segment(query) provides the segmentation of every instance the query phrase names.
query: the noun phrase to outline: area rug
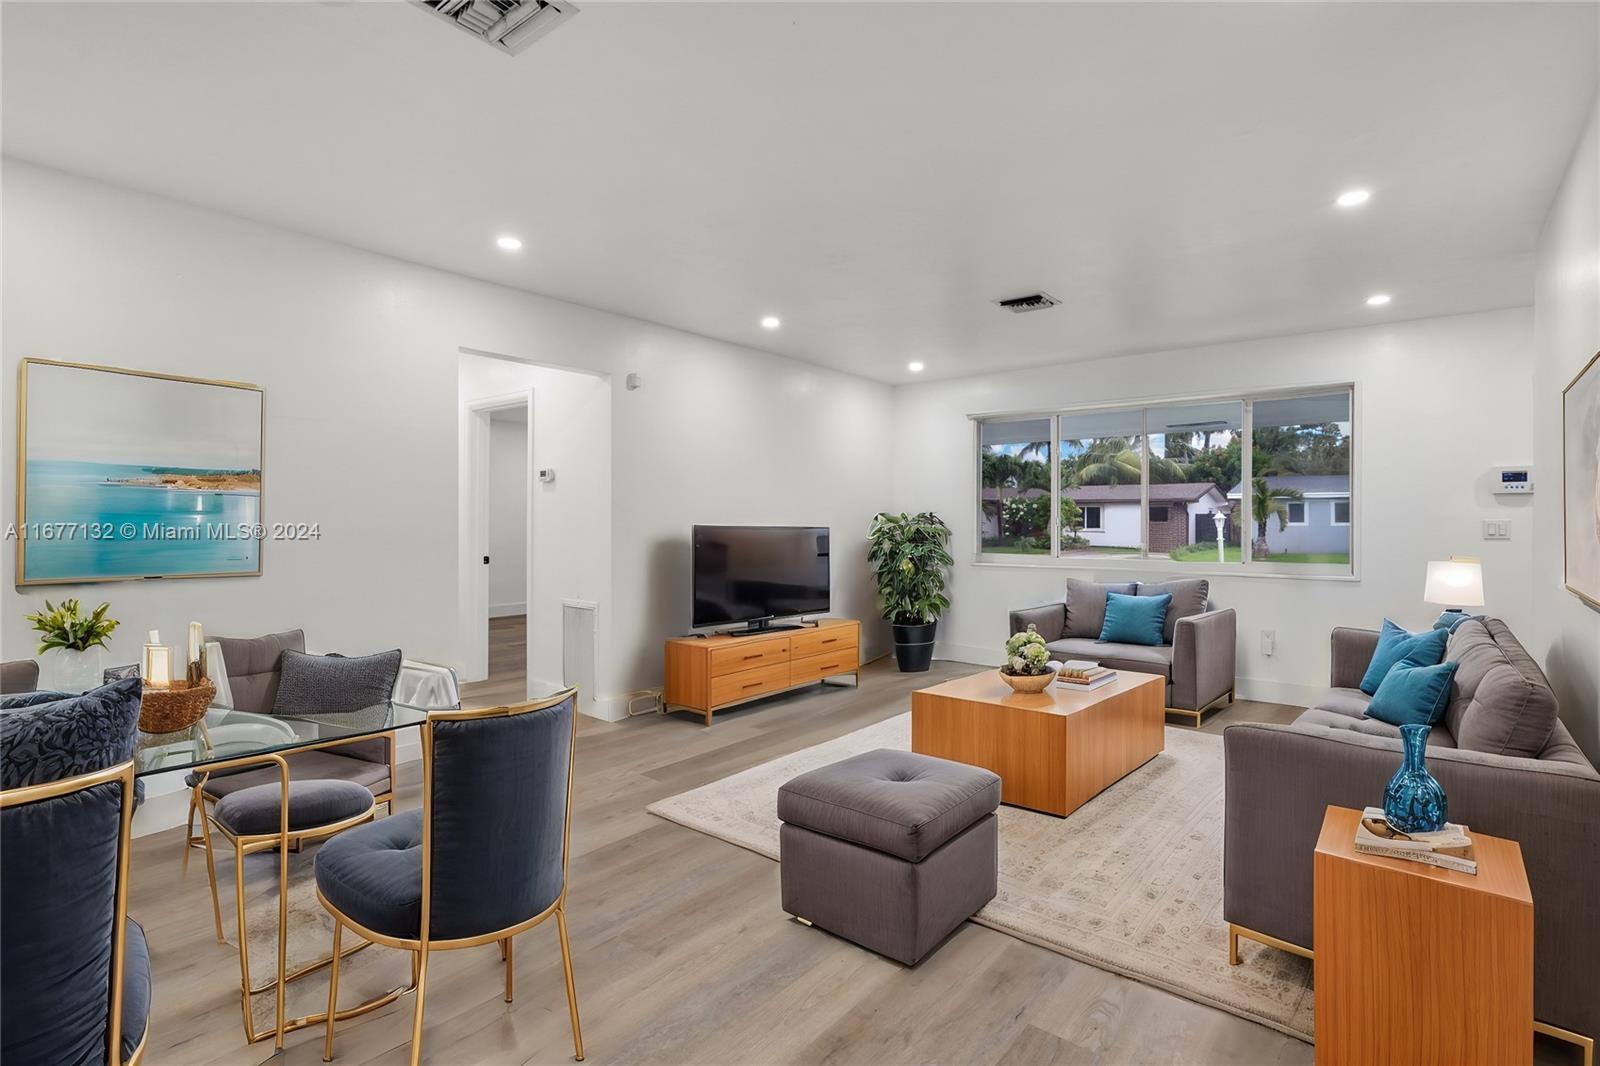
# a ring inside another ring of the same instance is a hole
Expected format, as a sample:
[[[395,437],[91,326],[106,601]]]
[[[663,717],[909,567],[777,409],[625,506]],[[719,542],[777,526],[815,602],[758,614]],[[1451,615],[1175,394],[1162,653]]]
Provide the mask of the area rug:
[[[1309,1042],[1314,1033],[1312,970],[1307,959],[1242,941],[1240,967],[1226,964],[1226,925],[1222,918],[1223,756],[1221,737],[1168,727],[1165,752],[1064,819],[1007,806],[1000,808],[999,895],[972,920],[1079,960],[1260,1023]],[[858,753],[882,748],[910,750],[910,714],[905,714],[650,805],[648,812],[777,860],[779,852],[778,787],[796,775]]]

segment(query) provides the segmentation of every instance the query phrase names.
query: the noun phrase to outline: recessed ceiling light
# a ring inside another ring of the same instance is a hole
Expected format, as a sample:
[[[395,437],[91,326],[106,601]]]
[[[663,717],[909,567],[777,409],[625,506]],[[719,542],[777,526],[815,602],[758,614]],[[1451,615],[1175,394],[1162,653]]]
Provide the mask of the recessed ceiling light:
[[[1359,206],[1367,203],[1371,196],[1370,190],[1359,188],[1345,191],[1336,198],[1336,205],[1345,208],[1350,208]]]
[[[516,251],[522,249],[523,243],[519,238],[512,236],[502,236],[496,239],[497,246],[502,250],[511,251]]]
[[[1372,307],[1380,307],[1391,303],[1391,295],[1386,293],[1378,293],[1368,297],[1366,301],[1367,306]]]
[[[781,321],[777,316],[769,315],[764,317],[760,320],[760,324],[764,329],[771,330],[777,330],[781,325]]]
[[[907,370],[912,373],[921,373],[925,368],[925,364],[920,361],[910,361],[907,366]]]

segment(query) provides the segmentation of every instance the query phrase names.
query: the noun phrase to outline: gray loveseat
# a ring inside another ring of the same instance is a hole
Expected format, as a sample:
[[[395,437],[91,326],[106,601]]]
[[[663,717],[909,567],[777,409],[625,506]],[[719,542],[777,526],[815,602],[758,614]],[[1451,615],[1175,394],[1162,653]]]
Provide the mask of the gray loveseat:
[[[1187,715],[1198,725],[1207,711],[1233,702],[1236,664],[1236,618],[1233,609],[1213,610],[1208,601],[1209,582],[1198,577],[1157,583],[1102,584],[1069,578],[1062,601],[1010,612],[1010,634],[1024,631],[1030,623],[1045,639],[1053,658],[1093,660],[1111,669],[1154,674],[1167,678],[1166,703],[1167,712]],[[1099,642],[1108,592],[1145,596],[1169,593],[1173,596],[1163,628],[1164,644],[1153,646]]]
[[[1541,1023],[1590,1037],[1600,1034],[1600,998],[1593,985],[1600,961],[1600,924],[1593,920],[1593,897],[1600,880],[1600,777],[1556,715],[1556,698],[1537,664],[1498,618],[1463,622],[1450,637],[1445,658],[1459,662],[1446,715],[1429,735],[1428,768],[1446,790],[1450,819],[1487,834],[1518,841],[1535,901],[1535,1016]],[[1384,786],[1402,761],[1397,728],[1362,716],[1369,699],[1358,687],[1378,641],[1375,631],[1336,628],[1332,636],[1331,690],[1291,725],[1239,724],[1224,730],[1226,792],[1224,917],[1230,926],[1230,962],[1239,935],[1309,954],[1313,941],[1313,853],[1326,808],[1331,805],[1356,808],[1380,804]]]

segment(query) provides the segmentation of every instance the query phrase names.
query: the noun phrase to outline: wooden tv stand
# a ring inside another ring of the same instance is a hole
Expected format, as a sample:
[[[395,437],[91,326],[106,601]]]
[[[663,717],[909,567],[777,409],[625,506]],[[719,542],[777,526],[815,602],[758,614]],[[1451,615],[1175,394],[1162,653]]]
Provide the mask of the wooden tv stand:
[[[860,624],[858,620],[825,618],[799,629],[671,639],[665,643],[665,683],[662,702],[666,711],[689,710],[703,714],[705,726],[711,726],[713,713],[760,697],[817,683],[827,678],[850,674],[859,681],[860,653]]]

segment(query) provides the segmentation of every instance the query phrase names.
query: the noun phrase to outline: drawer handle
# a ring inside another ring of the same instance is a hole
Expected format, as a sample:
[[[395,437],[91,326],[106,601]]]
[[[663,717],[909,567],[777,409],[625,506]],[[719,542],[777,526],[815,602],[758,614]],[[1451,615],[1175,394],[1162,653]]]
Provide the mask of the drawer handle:
[[[746,660],[758,659],[764,657],[764,651],[742,656]]]
[[[828,638],[820,641],[821,644],[825,644],[837,642],[838,638],[836,636],[832,638]]]
[[[745,688],[743,689],[748,689],[758,687],[763,683],[758,681],[756,682],[747,683],[741,687]]]

